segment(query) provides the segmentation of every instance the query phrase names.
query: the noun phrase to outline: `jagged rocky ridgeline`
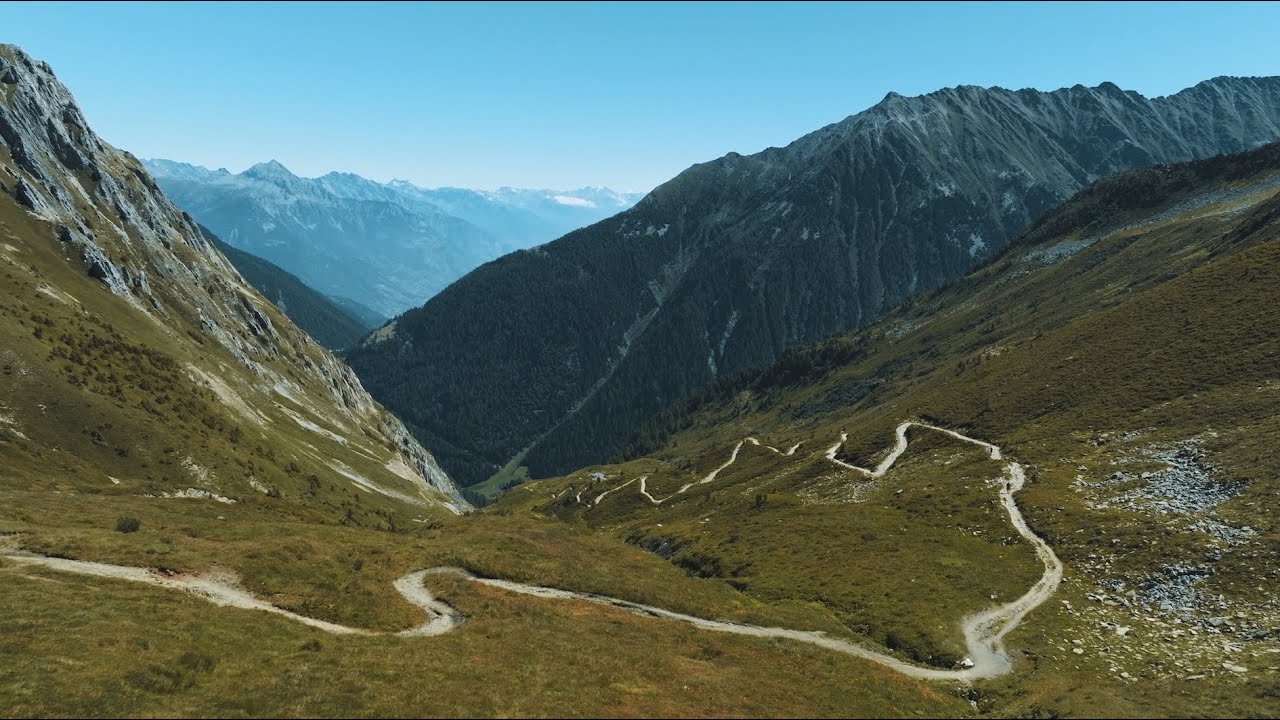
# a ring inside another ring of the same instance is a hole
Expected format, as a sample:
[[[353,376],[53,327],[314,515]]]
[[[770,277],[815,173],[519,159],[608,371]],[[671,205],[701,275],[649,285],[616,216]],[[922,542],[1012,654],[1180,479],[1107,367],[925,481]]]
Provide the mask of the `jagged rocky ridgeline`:
[[[10,278],[14,333],[23,313],[40,313],[21,292],[27,286],[63,302],[64,325],[47,315],[54,337],[28,349],[14,343],[5,360],[44,373],[44,351],[67,353],[55,345],[100,348],[109,343],[147,348],[166,367],[181,368],[177,377],[214,399],[208,427],[247,435],[298,458],[289,468],[314,467],[318,486],[326,476],[343,485],[423,508],[467,508],[450,478],[398,420],[373,400],[349,368],[303,333],[251,287],[203,235],[190,216],[174,207],[134,156],[106,144],[91,131],[70,93],[54,76],[50,67],[9,44],[0,49],[0,183],[11,207],[3,255]],[[133,412],[126,397],[146,378],[114,379],[106,368],[94,368],[93,383],[73,375],[73,386],[87,394],[96,382],[113,387],[120,413]],[[254,479],[211,478],[203,472],[204,491],[231,497]],[[59,286],[31,260],[49,257],[73,270]],[[39,423],[33,416],[22,438],[40,446]],[[15,405],[15,426],[37,410]],[[192,466],[202,465],[199,448],[185,448]],[[92,322],[94,338],[76,335]],[[50,240],[36,236],[45,223]]]

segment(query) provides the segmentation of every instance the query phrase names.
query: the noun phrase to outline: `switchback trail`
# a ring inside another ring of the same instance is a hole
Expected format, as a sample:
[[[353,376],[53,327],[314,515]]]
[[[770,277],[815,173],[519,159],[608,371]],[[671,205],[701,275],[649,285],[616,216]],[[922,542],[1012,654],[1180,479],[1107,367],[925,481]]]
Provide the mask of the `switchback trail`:
[[[847,439],[847,433],[841,433],[840,440],[824,453],[825,459],[842,468],[856,472],[870,478],[880,478],[890,470],[908,447],[907,431],[913,427],[933,431],[986,450],[991,460],[1005,462],[999,495],[1001,503],[1016,531],[1030,543],[1045,569],[1040,579],[1023,595],[1013,601],[965,618],[961,627],[969,655],[964,670],[940,670],[913,665],[859,646],[827,638],[821,643],[813,638],[814,633],[768,628],[769,636],[792,638],[861,656],[889,666],[914,677],[937,679],[968,679],[993,677],[1010,672],[1012,661],[1002,641],[1029,612],[1047,600],[1056,590],[1062,579],[1063,565],[1049,545],[1031,531],[1013,498],[1025,483],[1025,472],[1021,464],[1004,458],[999,447],[952,430],[917,421],[904,421],[895,428],[895,445],[873,470],[851,464],[836,456]],[[686,484],[670,496],[658,500],[647,491],[647,476],[638,477],[640,494],[655,505],[660,505],[698,485],[709,483],[735,462],[744,443],[762,447],[780,455],[792,456],[799,447],[799,442],[785,452],[761,443],[754,437],[747,437],[735,446],[728,460],[699,481]],[[592,507],[598,505],[605,495],[637,481],[632,480],[597,497]],[[843,645],[860,648],[855,651]]]
[[[425,611],[427,618],[421,625],[396,633],[379,633],[302,616],[267,603],[238,587],[231,578],[214,575],[195,576],[167,573],[156,570],[50,557],[0,546],[0,558],[26,565],[37,565],[59,571],[146,583],[184,591],[219,605],[270,612],[331,633],[354,635],[393,634],[406,637],[440,635],[456,628],[465,620],[457,611],[432,596],[423,583],[427,575],[448,574],[502,590],[547,599],[583,601],[613,607],[644,616],[685,623],[704,630],[756,637],[789,639],[874,661],[911,677],[930,680],[968,681],[1001,676],[1013,668],[1002,639],[1031,611],[1051,596],[1061,580],[1063,566],[1050,547],[1029,529],[1013,498],[1026,481],[1022,465],[1006,459],[1000,494],[1001,502],[1016,530],[1032,544],[1046,571],[1037,583],[1020,598],[969,617],[961,625],[969,655],[965,668],[952,670],[920,666],[821,632],[758,626],[711,620],[616,598],[477,576],[463,568],[441,567],[413,571],[396,580],[393,586],[407,601]],[[825,454],[829,461],[873,478],[885,474],[907,447],[906,431],[913,426],[936,431],[986,449],[993,460],[1004,460],[999,447],[940,427],[909,421],[898,425],[896,445],[874,470],[857,467],[835,458],[845,437]],[[733,464],[743,443],[739,442],[728,461],[698,483],[687,484],[680,492],[694,485],[713,481],[718,473]],[[639,478],[641,493],[648,497],[643,478]],[[788,451],[785,455],[793,454],[798,445]]]

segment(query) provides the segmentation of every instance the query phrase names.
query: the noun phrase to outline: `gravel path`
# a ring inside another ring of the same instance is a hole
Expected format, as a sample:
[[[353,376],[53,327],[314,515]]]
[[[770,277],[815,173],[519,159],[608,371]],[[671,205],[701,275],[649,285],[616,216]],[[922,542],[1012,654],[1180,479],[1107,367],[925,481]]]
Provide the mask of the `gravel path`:
[[[291,620],[335,634],[356,635],[394,634],[401,636],[425,636],[442,634],[462,623],[463,617],[446,604],[433,598],[422,582],[423,575],[433,571],[417,571],[406,575],[395,582],[395,587],[407,601],[423,610],[428,618],[423,624],[397,633],[383,633],[341,625],[297,614],[270,604],[239,587],[233,577],[213,573],[199,576],[170,573],[159,570],[49,557],[18,550],[6,550],[0,557],[20,564],[40,566],[63,572],[144,583],[187,592],[220,606],[263,611],[283,616]]]

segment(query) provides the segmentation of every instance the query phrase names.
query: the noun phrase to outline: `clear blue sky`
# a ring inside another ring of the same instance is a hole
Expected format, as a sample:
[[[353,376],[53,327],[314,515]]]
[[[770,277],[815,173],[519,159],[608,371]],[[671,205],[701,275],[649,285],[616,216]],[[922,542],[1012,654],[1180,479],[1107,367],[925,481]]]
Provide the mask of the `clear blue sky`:
[[[1280,4],[742,4],[720,3],[479,4],[5,3],[0,41],[16,43],[49,64],[75,94],[92,125],[106,140],[141,157],[163,157],[239,171],[258,161],[277,158],[301,176],[348,170],[381,181],[399,177],[427,186],[571,188],[589,184],[645,191],[691,165],[734,151],[748,153],[781,144],[873,105],[891,90],[908,96],[958,84],[1049,89],[1108,80],[1148,95],[1166,95],[1211,76],[1280,74]]]

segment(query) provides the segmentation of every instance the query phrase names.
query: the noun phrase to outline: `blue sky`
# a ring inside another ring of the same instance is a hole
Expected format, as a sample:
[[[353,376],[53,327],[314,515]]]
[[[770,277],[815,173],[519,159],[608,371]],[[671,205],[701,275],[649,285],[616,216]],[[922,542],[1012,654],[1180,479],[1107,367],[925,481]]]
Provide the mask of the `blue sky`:
[[[891,90],[910,96],[957,84],[1049,89],[1108,80],[1151,96],[1168,94],[1212,76],[1280,74],[1275,32],[1280,26],[1280,4],[1097,3],[787,4],[718,3],[322,4],[155,3],[119,4],[6,3],[0,41],[15,43],[51,64],[101,136],[141,157],[165,157],[238,171],[258,161],[276,158],[302,176],[349,170],[380,181],[402,178],[427,186],[568,188],[603,184],[620,190],[647,190],[694,163],[782,144],[873,105]]]

